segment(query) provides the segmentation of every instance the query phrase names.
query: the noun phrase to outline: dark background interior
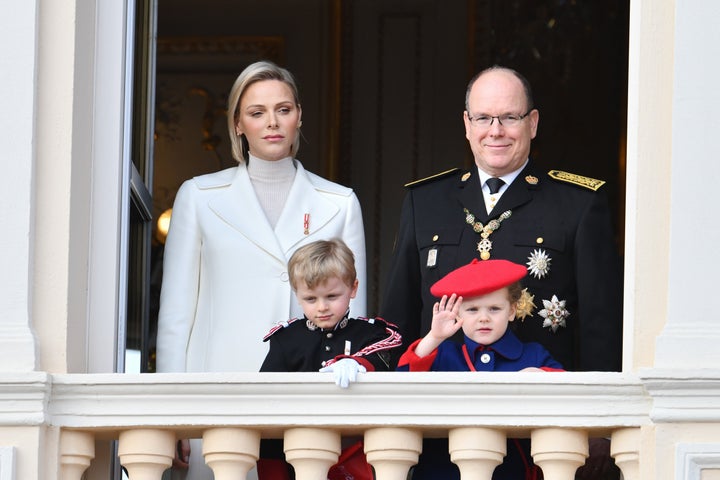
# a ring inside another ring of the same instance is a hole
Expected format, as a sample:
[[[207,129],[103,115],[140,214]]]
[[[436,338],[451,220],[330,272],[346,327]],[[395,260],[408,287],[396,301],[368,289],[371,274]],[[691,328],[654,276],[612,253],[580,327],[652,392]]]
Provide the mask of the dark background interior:
[[[225,115],[225,96],[235,78],[248,62],[268,58],[291,70],[299,83],[303,112],[303,140],[298,157],[307,169],[354,188],[360,199],[365,223],[368,259],[368,315],[376,313],[382,295],[384,276],[389,264],[405,183],[454,167],[466,168],[473,165],[462,122],[466,84],[474,73],[495,63],[515,68],[530,79],[540,117],[538,136],[533,143],[532,159],[548,170],[559,169],[608,181],[605,188],[616,214],[617,247],[623,244],[628,30],[629,0],[585,1],[541,0],[158,0],[158,31],[153,189],[153,218],[172,206],[176,190],[186,178],[235,165],[229,154]],[[161,278],[162,242],[152,237],[150,331],[154,331]]]

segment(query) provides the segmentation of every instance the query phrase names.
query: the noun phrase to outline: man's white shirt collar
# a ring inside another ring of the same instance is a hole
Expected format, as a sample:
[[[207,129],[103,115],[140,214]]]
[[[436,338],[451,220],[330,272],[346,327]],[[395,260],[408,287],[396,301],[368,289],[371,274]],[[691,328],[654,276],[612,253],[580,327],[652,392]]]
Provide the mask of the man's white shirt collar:
[[[520,173],[526,166],[529,160],[528,158],[521,167],[516,170],[502,176],[498,177],[504,181],[504,185],[502,185],[498,193],[496,194],[497,198],[502,195],[507,188],[517,177]],[[489,195],[489,189],[486,183],[489,178],[493,178],[493,176],[488,174],[482,170],[477,166],[479,177],[482,187],[483,192]]]

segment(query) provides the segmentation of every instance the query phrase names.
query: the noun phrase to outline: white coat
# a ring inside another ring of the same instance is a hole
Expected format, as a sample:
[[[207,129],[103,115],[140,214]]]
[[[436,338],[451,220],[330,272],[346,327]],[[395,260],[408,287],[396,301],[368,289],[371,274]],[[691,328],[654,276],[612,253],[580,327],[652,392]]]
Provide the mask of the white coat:
[[[296,174],[285,205],[273,231],[256,196],[245,164],[215,173],[197,177],[183,183],[176,196],[164,254],[164,267],[157,340],[157,372],[201,372],[258,371],[267,353],[268,344],[261,340],[275,323],[303,315],[288,280],[287,261],[297,248],[316,240],[337,237],[342,238],[354,253],[360,288],[351,305],[351,316],[366,316],[366,257],[364,231],[360,205],[353,191],[309,172],[296,160]],[[304,232],[304,217],[308,214],[309,232]]]

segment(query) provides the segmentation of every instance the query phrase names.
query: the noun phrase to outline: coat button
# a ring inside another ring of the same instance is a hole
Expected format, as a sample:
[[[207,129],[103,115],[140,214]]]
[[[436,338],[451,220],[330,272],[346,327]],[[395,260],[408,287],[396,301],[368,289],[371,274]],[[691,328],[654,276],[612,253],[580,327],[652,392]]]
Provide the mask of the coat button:
[[[325,351],[328,352],[332,349],[331,348],[330,346],[325,346]]]
[[[482,363],[486,364],[490,362],[491,358],[489,354],[485,353],[481,355],[480,359]]]
[[[328,333],[327,333],[326,337],[329,339],[333,338],[333,334],[334,333],[330,332]]]
[[[285,282],[289,281],[289,275],[287,271],[283,271],[280,275],[280,277],[281,281]]]

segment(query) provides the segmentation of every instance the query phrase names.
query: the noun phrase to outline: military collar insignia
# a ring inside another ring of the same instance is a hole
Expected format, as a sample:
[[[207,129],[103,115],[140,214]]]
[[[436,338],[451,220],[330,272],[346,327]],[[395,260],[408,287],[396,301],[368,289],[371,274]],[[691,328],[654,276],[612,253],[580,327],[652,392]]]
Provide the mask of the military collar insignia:
[[[333,329],[334,330],[341,329],[346,327],[349,321],[349,310],[340,322],[337,323]],[[317,330],[320,328],[309,319],[306,319],[306,326],[308,330],[313,331]],[[320,329],[323,330],[325,329]]]
[[[532,175],[528,175],[525,178],[525,180],[528,184],[533,185],[537,185],[539,180],[538,179],[538,178]]]
[[[462,183],[463,182],[465,182],[471,177],[471,173],[470,172],[466,172],[461,178]]]

